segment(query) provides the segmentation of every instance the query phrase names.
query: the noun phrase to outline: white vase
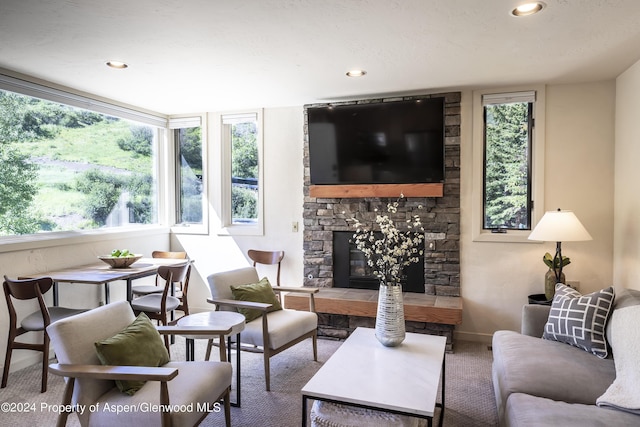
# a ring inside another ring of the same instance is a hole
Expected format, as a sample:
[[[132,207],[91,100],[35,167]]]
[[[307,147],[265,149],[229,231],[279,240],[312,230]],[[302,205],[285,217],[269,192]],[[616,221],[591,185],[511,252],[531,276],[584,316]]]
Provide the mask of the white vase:
[[[402,289],[401,285],[389,285],[381,284],[379,290],[377,313],[375,327],[375,337],[385,346],[392,347],[400,345],[405,338],[405,325]]]

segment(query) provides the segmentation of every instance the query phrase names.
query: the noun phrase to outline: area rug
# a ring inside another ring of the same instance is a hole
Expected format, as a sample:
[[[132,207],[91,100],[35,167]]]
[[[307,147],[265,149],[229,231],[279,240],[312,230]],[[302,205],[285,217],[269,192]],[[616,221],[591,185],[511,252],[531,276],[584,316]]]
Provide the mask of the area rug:
[[[233,407],[231,417],[233,427],[291,427],[301,425],[302,398],[299,391],[340,345],[340,341],[318,339],[318,362],[313,361],[311,343],[309,339],[271,358],[271,392],[265,391],[264,375],[262,354],[242,351],[241,356],[241,407]],[[444,425],[448,427],[484,427],[497,425],[497,414],[491,379],[491,369],[492,355],[486,345],[467,342],[454,342],[454,352],[446,354],[446,404]],[[2,425],[21,426],[54,426],[57,418],[57,405],[61,402],[64,385],[62,378],[50,374],[47,393],[40,394],[40,375],[39,364],[10,374],[7,388],[0,389],[0,403],[2,407]],[[184,360],[184,338],[177,338],[171,349],[171,355],[173,360]],[[223,413],[212,413],[200,424],[204,427],[225,425]],[[205,352],[205,341],[199,339],[196,343],[196,360],[202,360]],[[67,426],[79,426],[76,416],[72,414],[68,421]],[[235,375],[231,399],[235,402]],[[235,353],[231,357],[235,364]]]

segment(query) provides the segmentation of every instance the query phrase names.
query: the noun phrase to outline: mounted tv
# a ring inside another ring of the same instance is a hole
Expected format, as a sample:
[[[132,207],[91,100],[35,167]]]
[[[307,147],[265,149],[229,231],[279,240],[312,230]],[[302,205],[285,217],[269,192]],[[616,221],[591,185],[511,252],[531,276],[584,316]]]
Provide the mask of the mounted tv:
[[[416,100],[342,105],[326,107],[309,107],[307,111],[308,117],[310,179],[312,185],[339,184],[391,184],[444,183],[444,98],[429,98]]]

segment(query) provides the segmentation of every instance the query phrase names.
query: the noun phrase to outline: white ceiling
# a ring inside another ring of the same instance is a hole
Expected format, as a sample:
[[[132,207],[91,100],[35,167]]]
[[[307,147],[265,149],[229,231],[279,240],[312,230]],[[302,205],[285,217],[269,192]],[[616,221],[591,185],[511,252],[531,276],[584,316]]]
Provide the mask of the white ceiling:
[[[540,15],[516,19],[509,12],[524,0],[99,0],[0,0],[0,67],[158,112],[169,114],[297,105],[354,98],[528,83],[568,83],[613,79],[640,58],[640,0],[545,0],[548,6]],[[112,70],[103,64],[110,59],[124,60],[131,66],[125,70]],[[369,73],[363,78],[346,78],[345,71],[361,67]]]

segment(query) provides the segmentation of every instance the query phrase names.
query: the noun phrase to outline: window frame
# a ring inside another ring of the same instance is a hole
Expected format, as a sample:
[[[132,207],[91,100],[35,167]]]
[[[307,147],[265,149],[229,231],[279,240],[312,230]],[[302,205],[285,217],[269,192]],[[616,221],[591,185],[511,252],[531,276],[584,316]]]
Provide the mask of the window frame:
[[[484,227],[484,203],[485,155],[484,112],[483,96],[493,95],[497,97],[520,92],[535,92],[532,115],[535,125],[532,130],[531,165],[530,179],[531,185],[530,193],[532,206],[530,213],[530,219],[531,229],[533,229],[544,213],[544,165],[545,131],[545,88],[543,84],[534,86],[479,90],[473,92],[473,132],[472,136],[473,156],[472,207],[472,240],[479,242],[505,242],[532,243],[527,239],[532,230],[516,230],[511,229],[498,233]]]
[[[171,189],[167,198],[167,213],[169,217],[169,223],[172,224],[171,231],[176,234],[203,234],[205,235],[209,233],[209,216],[208,212],[209,202],[209,184],[207,139],[208,133],[206,114],[192,115],[174,115],[169,117],[168,122],[170,144],[168,144],[171,148],[167,154],[167,158],[166,169],[168,182],[166,188]],[[177,201],[180,195],[180,188],[178,168],[180,167],[180,159],[178,158],[179,144],[175,137],[175,131],[182,128],[194,127],[197,122],[201,128],[203,188],[202,189],[202,224],[177,224],[179,204]]]
[[[70,230],[22,235],[0,236],[0,252],[14,251],[24,247],[47,247],[59,244],[60,241],[75,241],[79,239],[87,239],[91,241],[102,236],[108,239],[123,233],[128,234],[155,232],[167,229],[168,223],[167,219],[166,197],[162,196],[168,189],[166,182],[166,169],[160,167],[166,157],[167,145],[167,117],[158,113],[143,111],[130,106],[94,97],[89,94],[64,87],[41,82],[37,83],[27,76],[0,70],[0,89],[52,102],[58,103],[153,126],[157,129],[157,152],[153,167],[157,169],[158,192],[157,223],[153,224],[127,225],[115,227],[81,230]]]
[[[216,115],[217,135],[220,151],[220,169],[219,195],[217,201],[220,222],[218,235],[231,235],[264,236],[264,151],[263,109],[250,109],[248,110],[220,113]],[[240,224],[233,224],[232,219],[231,193],[232,189],[232,152],[230,128],[230,124],[225,124],[225,120],[236,117],[248,116],[253,114],[256,118],[257,132],[256,142],[258,151],[258,200],[257,204],[258,216],[256,223]]]

